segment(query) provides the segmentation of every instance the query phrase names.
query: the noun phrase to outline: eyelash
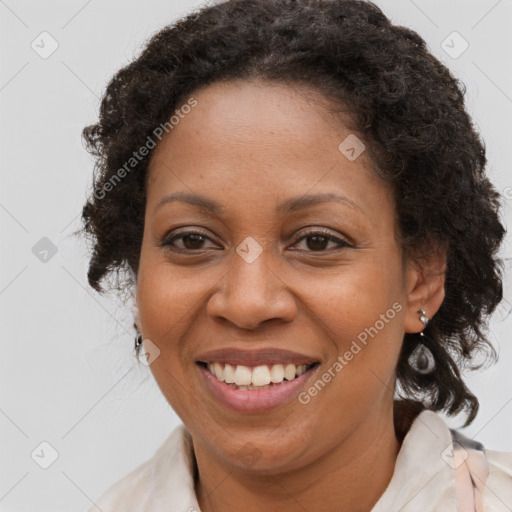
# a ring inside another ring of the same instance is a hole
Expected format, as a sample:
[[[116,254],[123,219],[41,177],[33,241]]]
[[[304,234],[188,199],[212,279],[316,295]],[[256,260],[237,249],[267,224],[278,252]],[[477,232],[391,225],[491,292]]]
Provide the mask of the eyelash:
[[[319,235],[327,239],[328,241],[337,243],[339,247],[333,250],[340,250],[346,248],[355,248],[353,245],[342,239],[334,236],[328,230],[318,229],[303,234],[301,237],[296,240],[295,244],[308,238],[317,235]],[[195,231],[185,231],[175,235],[170,238],[163,241],[161,245],[163,247],[167,247],[171,250],[178,252],[182,252],[192,253],[203,250],[205,249],[185,249],[176,247],[171,244],[175,241],[190,235],[198,235],[204,238],[211,240],[207,234],[199,230]],[[324,252],[328,252],[333,249],[323,249],[318,251],[310,250],[306,250],[306,252],[320,253]]]

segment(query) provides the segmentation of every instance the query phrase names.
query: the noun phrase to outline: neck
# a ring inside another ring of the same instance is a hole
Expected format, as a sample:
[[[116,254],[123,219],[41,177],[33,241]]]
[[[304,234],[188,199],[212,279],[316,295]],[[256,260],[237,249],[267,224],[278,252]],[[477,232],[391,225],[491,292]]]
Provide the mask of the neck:
[[[238,512],[243,504],[244,512],[276,512],[284,510],[291,512],[317,511],[332,512],[343,510],[354,512],[370,512],[390,482],[400,447],[400,443],[395,434],[392,407],[385,416],[379,411],[377,420],[372,414],[353,432],[330,450],[310,464],[286,473],[273,473],[269,470],[263,474],[242,470],[237,466],[229,465],[210,454],[206,454],[195,446],[199,477],[196,483],[196,494],[202,512]]]

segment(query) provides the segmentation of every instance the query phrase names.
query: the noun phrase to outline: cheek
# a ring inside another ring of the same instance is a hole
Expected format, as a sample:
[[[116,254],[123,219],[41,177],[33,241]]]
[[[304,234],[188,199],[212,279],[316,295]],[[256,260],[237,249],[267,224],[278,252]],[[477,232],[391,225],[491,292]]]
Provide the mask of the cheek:
[[[344,272],[335,277],[321,280],[311,280],[308,287],[309,307],[314,317],[313,322],[316,322],[331,345],[331,359],[333,363],[339,355],[343,357],[344,372],[350,374],[352,379],[359,382],[368,377],[368,372],[372,371],[387,381],[393,373],[401,346],[403,334],[403,315],[405,299],[401,285],[401,275],[399,267],[390,265],[389,260],[380,259],[373,261],[369,260],[363,265],[353,265]]]
[[[141,258],[137,286],[137,301],[142,332],[144,336],[166,344],[165,349],[171,349],[167,342],[179,340],[188,327],[201,306],[208,296],[209,292],[215,281],[210,272],[185,271],[177,267],[172,268],[169,264],[161,261],[157,262],[146,261]]]
[[[388,403],[395,393],[395,371],[403,335],[403,299],[396,281],[388,265],[388,273],[382,272],[378,265],[371,270],[367,266],[359,272],[353,266],[344,278],[337,280],[325,280],[324,286],[311,288],[316,298],[311,321],[317,324],[324,339],[329,341],[329,358],[315,379],[300,397],[300,403],[309,414],[303,418],[309,438],[305,445],[316,439],[323,439],[327,450],[332,439],[331,432],[349,432],[382,403]]]
[[[206,289],[205,281],[171,268],[167,262],[152,261],[141,254],[137,285],[137,301],[141,331],[145,339],[150,339],[160,350],[159,355],[149,367],[157,384],[173,409],[183,421],[188,421],[194,409],[200,405],[195,394],[183,384],[190,379],[189,371],[193,363],[187,355],[190,350],[186,342],[187,333],[193,324]]]

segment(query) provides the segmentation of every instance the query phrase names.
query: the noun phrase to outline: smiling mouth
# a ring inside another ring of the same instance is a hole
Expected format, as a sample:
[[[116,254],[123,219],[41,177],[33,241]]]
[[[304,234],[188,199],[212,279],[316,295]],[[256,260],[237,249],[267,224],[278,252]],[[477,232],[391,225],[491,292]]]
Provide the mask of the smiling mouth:
[[[255,366],[233,365],[226,363],[215,362],[209,363],[199,361],[198,364],[209,370],[210,373],[220,382],[222,382],[234,389],[245,390],[261,390],[279,386],[282,382],[292,381],[319,365],[319,362],[307,364],[296,365],[292,363],[282,364],[268,364]]]

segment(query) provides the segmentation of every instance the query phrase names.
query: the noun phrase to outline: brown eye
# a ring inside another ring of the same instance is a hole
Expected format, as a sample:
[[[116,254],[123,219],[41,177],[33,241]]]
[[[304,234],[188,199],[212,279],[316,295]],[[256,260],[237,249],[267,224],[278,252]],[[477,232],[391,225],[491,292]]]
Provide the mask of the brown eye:
[[[309,236],[305,238],[310,241],[307,244],[308,248],[312,250],[325,250],[329,242],[330,241],[328,237],[322,235],[318,236],[319,235],[312,235],[314,236]]]
[[[163,247],[167,246],[171,249],[175,249],[179,251],[196,251],[205,249],[204,245],[210,238],[201,232],[191,231],[186,232],[182,232],[164,240],[161,245]]]
[[[328,248],[329,243],[333,243],[337,245],[334,249],[339,249],[351,247],[355,247],[344,240],[333,236],[330,232],[318,231],[314,231],[306,234],[298,239],[296,243],[306,240],[306,250],[309,252],[324,252],[334,248]]]
[[[184,245],[186,249],[190,249],[192,250],[201,248],[205,241],[205,237],[201,235],[195,234],[188,234],[190,235],[185,235],[181,237],[183,241],[183,245]]]

